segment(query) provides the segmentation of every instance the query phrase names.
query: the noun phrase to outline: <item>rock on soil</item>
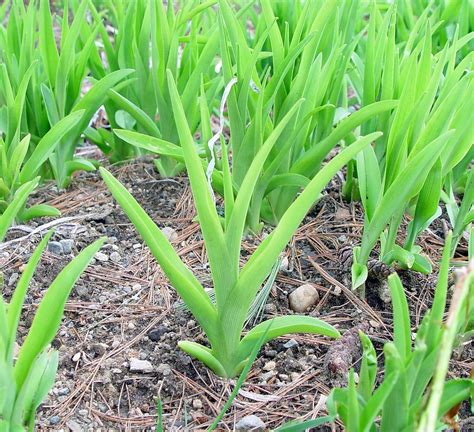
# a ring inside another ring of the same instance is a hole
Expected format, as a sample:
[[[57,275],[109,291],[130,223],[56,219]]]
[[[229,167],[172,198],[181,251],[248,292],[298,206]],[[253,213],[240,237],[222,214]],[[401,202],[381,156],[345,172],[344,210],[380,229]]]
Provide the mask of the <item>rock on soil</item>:
[[[102,252],[97,252],[95,255],[95,259],[96,259],[101,262],[107,262],[109,259],[108,255]]]
[[[72,248],[74,244],[74,240],[70,239],[63,239],[58,243],[60,243],[62,250],[63,253],[65,254],[69,254],[72,252]]]
[[[56,241],[50,241],[48,244],[47,248],[48,252],[50,252],[55,255],[61,255],[63,252],[63,247],[61,243]]]
[[[255,415],[250,415],[241,419],[236,425],[236,430],[239,431],[245,431],[260,432],[265,430],[265,424],[260,418]]]
[[[71,420],[66,423],[66,424],[71,431],[72,432],[81,432],[83,431],[83,427],[73,420]]]
[[[153,366],[150,362],[146,360],[142,360],[135,358],[131,358],[130,361],[130,371],[133,372],[145,373],[149,373],[153,372]]]
[[[170,227],[164,227],[161,231],[170,242],[174,242],[178,237],[177,231]]]
[[[294,311],[299,313],[304,312],[312,306],[317,303],[319,299],[319,295],[316,289],[313,285],[309,284],[304,284],[299,287],[295,290],[289,295],[289,302],[290,308]]]

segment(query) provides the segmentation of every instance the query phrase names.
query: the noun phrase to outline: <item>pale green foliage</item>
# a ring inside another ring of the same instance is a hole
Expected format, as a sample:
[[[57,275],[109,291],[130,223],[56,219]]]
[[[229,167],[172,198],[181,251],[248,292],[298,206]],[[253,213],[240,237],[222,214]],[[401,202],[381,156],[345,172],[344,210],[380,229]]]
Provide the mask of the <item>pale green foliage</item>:
[[[448,411],[474,394],[474,379],[468,378],[446,379],[446,373],[457,335],[463,334],[466,330],[474,309],[472,302],[474,295],[474,270],[472,266],[455,288],[446,324],[443,324],[448,288],[449,261],[452,238],[449,234],[445,246],[433,302],[432,310],[426,313],[417,331],[413,342],[407,298],[399,278],[396,274],[391,275],[388,281],[392,298],[394,335],[393,341],[384,344],[384,377],[377,386],[378,364],[377,354],[368,336],[360,332],[360,338],[363,349],[357,385],[354,370],[350,370],[347,388],[339,388],[333,389],[327,401],[327,408],[329,416],[307,422],[289,424],[279,428],[278,432],[303,431],[309,427],[339,419],[347,432],[404,431],[431,432],[444,429],[442,418]]]
[[[109,72],[129,68],[135,69],[135,78],[125,88],[110,91],[105,107],[112,128],[133,130],[177,144],[178,134],[173,120],[170,96],[167,87],[166,69],[170,69],[177,84],[192,132],[196,130],[200,117],[198,100],[201,81],[206,83],[206,97],[211,104],[221,84],[221,79],[214,73],[215,61],[219,40],[213,11],[207,11],[217,1],[187,1],[175,12],[171,1],[166,8],[161,0],[138,0],[133,2],[121,0],[107,3],[109,10],[108,16],[115,28],[112,40],[100,15],[93,9],[94,21],[81,36],[85,39],[98,28],[102,47],[93,51],[89,62],[93,75],[98,79],[103,78]],[[123,140],[104,129],[100,129],[89,136],[107,152],[111,151],[113,160],[120,160],[134,154],[136,147],[126,144]],[[173,176],[184,167],[180,163],[164,155],[156,162],[160,175]]]
[[[474,3],[469,0],[438,0],[434,1],[426,0],[396,0],[395,3],[397,7],[397,42],[402,44],[412,37],[417,27],[417,21],[420,16],[427,14],[431,23],[433,30],[433,53],[442,50],[447,43],[452,41],[454,35],[458,30],[460,38],[474,31]],[[473,50],[474,45],[472,42],[461,49],[460,54],[464,56]],[[389,6],[392,1],[382,0],[378,0],[378,4]]]
[[[102,170],[103,176],[112,193],[140,233],[170,280],[207,335],[211,348],[192,342],[181,342],[180,347],[203,362],[221,376],[232,377],[239,373],[255,344],[268,324],[262,323],[253,328],[242,338],[241,334],[248,312],[257,293],[278,257],[310,208],[318,198],[325,185],[342,166],[370,142],[381,135],[374,133],[357,141],[321,169],[282,217],[278,225],[256,250],[245,264],[240,268],[241,240],[252,195],[263,167],[277,139],[303,102],[299,101],[287,114],[256,155],[245,176],[235,200],[228,163],[223,164],[223,177],[225,208],[224,223],[220,220],[208,184],[201,159],[197,153],[184,111],[172,74],[168,71],[168,82],[176,125],[180,136],[181,148],[189,177],[209,261],[215,295],[215,305],[209,298],[201,284],[182,262],[166,238],[121,184],[106,171]],[[265,339],[268,340],[284,334],[298,332],[312,332],[337,337],[338,331],[316,318],[305,316],[276,317]]]
[[[371,117],[395,108],[397,101],[385,101],[371,105],[341,120],[349,111],[335,109],[341,106],[346,107],[345,73],[352,53],[359,37],[351,25],[358,13],[358,3],[341,0],[333,2],[312,1],[299,6],[292,16],[292,27],[277,27],[272,2],[267,0],[262,2],[261,20],[255,19],[256,34],[248,41],[246,15],[253,16],[254,9],[247,6],[235,12],[227,0],[219,0],[218,29],[206,44],[219,42],[219,55],[222,60],[222,69],[219,80],[202,84],[199,102],[200,111],[199,150],[204,163],[215,162],[215,167],[212,171],[212,183],[215,190],[224,197],[223,178],[228,156],[224,148],[220,153],[217,144],[212,150],[207,147],[212,137],[211,119],[212,107],[208,102],[209,87],[214,90],[214,82],[227,84],[235,80],[227,99],[227,115],[230,131],[228,153],[232,155],[232,164],[228,168],[231,175],[227,196],[233,189],[235,199],[253,159],[270,138],[275,139],[272,150],[266,160],[254,189],[245,224],[255,233],[261,228],[261,220],[276,224],[300,192],[318,172],[323,161],[333,149],[359,125]],[[118,137],[136,146],[183,161],[182,151],[173,140],[119,130],[115,132]],[[290,122],[280,129],[282,122],[301,98],[305,99]],[[192,133],[197,120],[191,117],[187,97],[183,95],[185,110]],[[266,44],[271,51],[263,50]]]
[[[3,94],[2,104],[12,105],[11,101],[16,101],[16,118],[9,118],[10,126],[15,131],[19,128],[19,139],[29,135],[30,145],[27,150],[32,151],[49,132],[62,121],[70,116],[75,119],[74,123],[60,127],[62,133],[54,150],[49,153],[42,169],[42,176],[53,176],[59,187],[67,186],[74,171],[96,169],[92,162],[74,155],[82,134],[88,126],[97,110],[104,103],[108,91],[133,72],[131,70],[123,69],[108,75],[92,85],[85,95],[82,94],[88,61],[94,47],[96,31],[83,44],[79,38],[87,12],[88,0],[82,0],[75,12],[73,20],[69,24],[69,11],[65,8],[62,18],[52,16],[48,0],[31,1],[27,7],[21,0],[12,0],[6,27],[0,26],[0,64],[3,68],[1,86]],[[1,106],[0,118],[5,119],[5,114],[1,114],[6,108]],[[58,25],[60,27],[58,47],[56,39]],[[11,141],[14,135],[8,132],[6,140]]]
[[[363,106],[379,101],[397,99],[399,104],[392,114],[386,113],[372,119],[362,126],[362,134],[377,130],[384,132],[384,137],[372,147],[368,147],[357,158],[348,172],[348,182],[345,189],[347,197],[357,189],[365,211],[365,224],[361,247],[354,250],[353,281],[354,288],[363,285],[367,276],[366,262],[379,237],[381,242],[380,258],[387,264],[397,263],[403,267],[426,273],[431,272],[431,264],[415,243],[417,237],[440,213],[438,206],[443,182],[452,172],[473,151],[472,116],[469,108],[474,87],[473,76],[470,72],[473,58],[472,52],[457,64],[457,54],[474,36],[470,34],[460,39],[454,34],[452,42],[446,44],[442,51],[432,55],[432,29],[425,13],[417,22],[415,31],[401,50],[396,44],[396,16],[394,6],[382,17],[373,6],[366,42],[360,49],[363,59],[358,55],[354,56],[354,68],[349,76],[354,89]],[[396,237],[405,212],[412,217],[403,246],[396,244]],[[425,36],[419,40],[415,37],[420,33]],[[473,203],[467,196],[467,207]]]
[[[70,263],[59,274],[49,287],[38,307],[28,333],[20,347],[18,354],[14,353],[20,317],[27,290],[43,252],[51,236],[51,231],[43,239],[32,255],[19,280],[9,303],[0,295],[0,431],[34,431],[35,412],[53,385],[58,364],[58,352],[49,347],[60,325],[66,301],[74,284],[105,240],[99,240],[84,250]]]

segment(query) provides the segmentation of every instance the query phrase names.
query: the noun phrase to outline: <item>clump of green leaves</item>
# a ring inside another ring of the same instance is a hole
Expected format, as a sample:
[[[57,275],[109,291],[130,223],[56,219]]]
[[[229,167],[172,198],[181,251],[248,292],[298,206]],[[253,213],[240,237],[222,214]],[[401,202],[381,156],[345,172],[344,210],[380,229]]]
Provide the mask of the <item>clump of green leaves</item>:
[[[435,52],[442,50],[446,44],[452,42],[454,36],[458,31],[460,38],[474,31],[474,4],[470,1],[454,1],[444,0],[440,1],[420,0],[399,0],[396,2],[397,8],[397,41],[401,46],[409,39],[413,37],[417,27],[417,21],[426,16],[429,20],[433,30],[432,34],[433,50]],[[458,56],[463,57],[473,50],[474,45],[471,41],[467,46],[462,47]]]
[[[268,323],[262,322],[252,329],[242,338],[242,332],[249,310],[258,291],[281,253],[307,212],[318,198],[323,188],[341,167],[370,142],[378,138],[380,134],[374,133],[360,139],[324,166],[288,209],[275,229],[260,245],[241,269],[240,266],[241,241],[250,202],[261,171],[276,141],[304,101],[298,101],[268,138],[253,160],[235,198],[228,161],[224,159],[223,180],[225,211],[224,221],[220,220],[202,161],[198,154],[172,74],[168,71],[168,82],[177,129],[207,252],[215,295],[215,304],[211,300],[201,284],[180,259],[165,236],[122,185],[105,170],[101,169],[105,182],[149,247],[173,285],[203,329],[210,344],[210,348],[193,342],[183,341],[178,345],[188,353],[203,362],[217,374],[224,377],[234,377],[239,373]],[[304,332],[318,333],[337,338],[338,332],[333,327],[313,317],[293,315],[275,318],[265,340],[269,340],[287,333]]]
[[[185,1],[175,12],[173,2],[164,7],[162,0],[138,0],[133,2],[121,0],[108,3],[110,12],[107,16],[114,28],[112,39],[100,14],[93,9],[94,23],[85,35],[92,34],[98,28],[102,48],[96,48],[89,62],[93,75],[98,79],[105,77],[107,73],[128,68],[135,69],[135,79],[124,88],[109,91],[109,97],[104,105],[111,127],[136,131],[177,144],[178,134],[172,116],[171,100],[167,87],[166,69],[171,70],[181,96],[192,132],[196,130],[200,119],[199,106],[196,102],[199,96],[201,82],[205,83],[205,96],[211,105],[222,80],[214,73],[215,57],[219,43],[218,34],[213,11],[207,11],[216,1]],[[137,148],[109,131],[101,129],[90,135],[106,152],[111,152],[113,160],[120,160],[135,155]],[[180,162],[162,154],[156,164],[161,176],[172,176],[184,168]]]
[[[34,190],[33,183],[37,186],[42,167],[52,155],[58,145],[71,128],[75,127],[82,115],[83,111],[73,113],[63,119],[56,124],[34,145],[31,141],[31,134],[22,135],[21,126],[25,119],[26,95],[31,78],[38,65],[34,63],[30,67],[20,83],[18,90],[14,94],[5,64],[0,64],[0,75],[1,79],[0,90],[0,197],[0,215],[8,212],[12,217],[6,216],[10,220],[4,226],[10,225],[15,219],[25,221],[35,217],[46,216],[59,216],[59,211],[53,207],[43,204],[25,208],[26,201],[28,196],[23,193],[28,190],[30,194]],[[0,241],[2,238],[1,231],[0,227]]]
[[[38,146],[40,141],[58,124],[72,114],[76,115],[74,124],[63,125],[61,136],[53,151],[49,153],[41,172],[43,177],[53,176],[60,188],[66,187],[73,172],[79,170],[92,170],[96,167],[91,161],[75,156],[75,150],[79,144],[82,133],[87,129],[97,110],[104,103],[108,91],[133,72],[131,70],[123,69],[110,74],[93,84],[86,94],[82,95],[89,57],[94,47],[97,30],[91,34],[87,41],[82,42],[80,37],[88,6],[88,0],[82,0],[76,11],[70,24],[68,7],[64,9],[62,17],[52,17],[48,0],[32,1],[27,7],[21,0],[12,0],[6,27],[0,26],[0,62],[3,66],[2,85],[5,99],[14,99],[17,95],[21,95],[21,104],[16,109],[16,118],[8,120],[12,123],[23,115],[20,123],[11,127],[20,128],[20,138],[30,135],[30,151]],[[56,42],[56,36],[59,32],[59,47]],[[11,133],[7,139],[13,138]]]
[[[342,120],[343,114],[335,107],[346,106],[345,73],[358,38],[350,24],[357,16],[358,2],[337,1],[333,2],[312,1],[296,8],[291,28],[287,25],[277,26],[273,2],[262,0],[262,19],[256,25],[255,37],[249,39],[246,24],[247,9],[243,8],[236,13],[227,0],[219,0],[218,19],[219,56],[222,60],[222,81],[226,84],[222,102],[226,102],[230,133],[228,153],[232,155],[230,169],[232,189],[237,194],[254,158],[300,99],[305,99],[292,119],[278,136],[258,178],[249,207],[245,226],[256,233],[262,228],[261,220],[276,225],[296,197],[318,172],[323,161],[334,148],[360,124],[379,113],[388,111],[396,105],[397,101],[383,101],[366,107]],[[224,190],[222,180],[228,155],[223,147],[219,152],[219,140],[224,140],[222,128],[224,124],[223,106],[219,114],[221,127],[217,136],[213,134],[211,123],[212,106],[208,104],[208,83],[201,86],[199,102],[200,110],[199,150],[204,164],[208,164],[209,176],[216,191],[223,196]],[[115,132],[117,136],[135,145],[183,161],[183,153],[172,141],[120,130]],[[253,9],[248,8],[248,14],[252,16]]]
[[[456,337],[464,332],[473,309],[472,300],[474,293],[474,274],[472,270],[455,289],[451,306],[446,324],[443,324],[443,316],[446,305],[451,237],[446,242],[432,309],[424,317],[412,343],[408,303],[401,283],[397,275],[391,275],[389,279],[393,308],[394,341],[385,344],[384,349],[385,363],[384,378],[381,384],[374,391],[377,373],[377,358],[374,347],[367,336],[360,334],[364,352],[357,386],[352,370],[347,388],[333,390],[327,404],[329,413],[336,415],[341,419],[348,431],[369,431],[373,430],[390,431],[435,431],[442,425],[441,418],[453,407],[474,393],[474,382],[473,378],[445,380],[449,361]],[[380,414],[380,427],[376,428],[376,419]]]
[[[17,339],[17,331],[21,313],[28,287],[43,252],[52,233],[48,233],[33,253],[20,278],[9,304],[0,294],[0,431],[34,431],[35,415],[37,409],[53,385],[58,364],[58,352],[48,348],[60,325],[66,301],[74,284],[105,240],[99,240],[85,249],[70,263],[64,268],[49,287],[39,305],[29,331],[20,348],[18,354],[15,354],[15,346]]]
[[[392,342],[387,342],[383,348],[385,364],[384,377],[377,387],[378,361],[376,352],[369,338],[361,332],[360,337],[363,349],[361,364],[357,383],[354,371],[350,371],[347,388],[334,388],[326,402],[329,416],[307,422],[285,425],[278,431],[302,431],[307,428],[338,419],[343,423],[345,430],[349,432],[394,431],[407,431],[429,432],[443,429],[443,416],[454,407],[474,394],[474,379],[470,378],[458,378],[446,380],[450,357],[458,337],[468,330],[474,307],[472,301],[474,294],[474,266],[466,271],[455,286],[447,319],[443,324],[443,317],[446,306],[451,240],[450,234],[446,242],[434,297],[432,309],[426,313],[417,331],[413,343],[408,303],[406,296],[398,275],[394,274],[389,277],[389,285],[392,297],[394,338]]]
[[[272,133],[299,99],[305,99],[293,119],[278,138],[264,165],[250,204],[247,222],[250,229],[255,232],[259,230],[261,220],[274,224],[278,222],[299,193],[310,181],[319,170],[324,159],[346,134],[368,117],[394,107],[395,103],[384,102],[353,115],[333,128],[338,121],[336,108],[345,103],[345,94],[344,78],[350,57],[358,39],[353,27],[345,24],[354,20],[358,9],[358,2],[335,1],[331,2],[305,2],[297,11],[297,16],[292,18],[294,25],[290,30],[289,23],[277,25],[273,3],[267,0],[261,2],[261,18],[250,46],[246,41],[246,27],[239,21],[226,0],[221,0],[219,4],[221,44],[220,52],[222,59],[224,82],[230,82],[234,77],[237,81],[227,100],[230,132],[230,146],[232,153],[232,182],[238,190],[253,159]],[[270,49],[264,52],[265,45]]]
[[[472,121],[469,110],[470,95],[474,90],[474,80],[471,72],[472,53],[458,63],[456,54],[474,35],[470,34],[460,39],[455,33],[452,43],[448,43],[439,53],[432,55],[432,30],[425,14],[417,23],[417,27],[400,53],[396,44],[396,16],[394,6],[382,18],[374,5],[363,53],[364,62],[359,56],[354,56],[355,67],[350,75],[351,82],[363,106],[372,104],[376,101],[399,99],[399,104],[393,113],[385,113],[364,124],[361,130],[364,134],[376,130],[384,131],[384,137],[373,146],[367,147],[349,167],[345,191],[348,198],[357,189],[365,211],[364,231],[361,246],[355,249],[352,276],[353,288],[363,287],[367,276],[367,259],[379,238],[381,246],[380,257],[383,262],[426,273],[431,272],[431,263],[422,253],[421,248],[415,244],[418,236],[440,213],[438,206],[444,178],[472,152]],[[411,217],[405,241],[402,246],[395,242],[403,218],[406,213]],[[424,30],[424,36],[418,43],[415,37]]]

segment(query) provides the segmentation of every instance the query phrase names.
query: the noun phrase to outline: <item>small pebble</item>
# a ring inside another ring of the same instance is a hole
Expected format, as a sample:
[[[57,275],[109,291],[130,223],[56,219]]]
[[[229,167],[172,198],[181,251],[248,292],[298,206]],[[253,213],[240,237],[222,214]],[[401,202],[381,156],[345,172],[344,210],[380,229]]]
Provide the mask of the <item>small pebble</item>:
[[[49,420],[49,424],[52,425],[56,425],[60,422],[61,418],[58,416],[52,416]]]
[[[80,409],[78,412],[79,415],[82,416],[88,416],[89,412],[87,409]]]
[[[73,420],[69,420],[66,424],[69,428],[71,432],[83,432],[83,428],[77,422]]]
[[[284,348],[289,349],[293,348],[298,346],[298,342],[294,339],[291,339],[283,345]]]
[[[152,341],[155,342],[159,341],[163,335],[167,332],[167,328],[164,326],[160,326],[156,328],[154,328],[147,333],[148,338]]]
[[[74,362],[78,362],[80,360],[81,356],[81,352],[79,352],[73,355],[75,356],[72,357],[72,361]]]
[[[374,328],[378,328],[380,327],[380,323],[377,323],[379,322],[373,320],[369,320],[369,324]]]
[[[178,238],[178,234],[177,233],[173,228],[169,227],[164,227],[161,231],[168,240],[168,241],[173,242]]]
[[[276,362],[274,361],[269,361],[263,366],[263,370],[266,371],[273,371],[276,367]]]
[[[266,314],[275,314],[277,312],[277,308],[276,308],[275,304],[271,303],[267,303],[269,304],[266,304],[264,309]]]
[[[199,399],[194,399],[192,402],[192,404],[193,408],[199,410],[203,408],[203,405],[201,400]]]
[[[261,381],[259,382],[264,383],[265,383],[275,375],[275,372],[273,371],[269,371],[264,373],[260,376]]]
[[[115,263],[119,263],[122,259],[121,255],[117,252],[115,251],[110,254],[110,260]]]
[[[287,255],[283,256],[280,265],[280,271],[287,272],[288,272],[289,268],[289,260],[287,256],[285,256]]]
[[[96,343],[91,346],[91,347],[95,354],[102,356],[107,351],[108,347],[108,345],[104,343]]]
[[[289,295],[289,302],[290,308],[294,311],[299,313],[304,312],[309,308],[315,304],[319,300],[319,296],[318,292],[314,286],[310,284],[304,284],[299,287],[295,290]]]
[[[77,287],[76,285],[75,292],[81,297],[86,297],[89,295],[89,291],[87,287],[83,285],[78,285]]]
[[[65,396],[69,394],[70,392],[69,388],[65,387],[64,388],[60,388],[57,393],[60,396]]]
[[[131,358],[130,361],[130,367],[129,367],[131,372],[149,373],[153,372],[153,366],[149,361],[145,360],[141,360],[137,358]]]
[[[171,374],[171,369],[169,365],[163,363],[158,366],[157,371],[163,375],[163,376],[167,376]]]
[[[270,358],[272,358],[276,357],[277,353],[277,351],[275,350],[269,350],[266,352],[266,356]]]
[[[51,241],[48,243],[47,250],[50,252],[55,255],[61,255],[63,252],[63,248],[60,242],[55,241]]]
[[[261,432],[265,430],[265,424],[258,416],[254,415],[249,415],[242,418],[236,425],[236,431],[244,431]]]
[[[121,369],[117,368],[114,368],[110,371],[114,374],[120,374],[122,373]]]
[[[106,262],[110,259],[109,258],[105,253],[99,251],[99,252],[96,253],[95,256],[96,259],[101,262]]]
[[[19,274],[17,273],[13,273],[10,277],[8,281],[8,286],[10,287],[14,285],[19,278]]]
[[[70,239],[62,239],[64,240],[60,240],[60,243],[64,254],[69,254],[72,252],[72,248],[74,244],[74,240]]]

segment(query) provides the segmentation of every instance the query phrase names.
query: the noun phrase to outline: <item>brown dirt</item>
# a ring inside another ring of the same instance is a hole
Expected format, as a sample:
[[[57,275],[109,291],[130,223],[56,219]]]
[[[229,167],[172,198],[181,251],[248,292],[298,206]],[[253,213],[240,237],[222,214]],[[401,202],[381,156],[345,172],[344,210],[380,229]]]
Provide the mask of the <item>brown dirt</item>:
[[[59,195],[52,186],[43,187],[36,195],[36,201],[56,205],[61,211],[64,219],[56,228],[53,240],[73,239],[72,254],[56,256],[48,251],[43,258],[30,289],[19,335],[23,339],[37,304],[54,275],[80,250],[103,234],[109,238],[102,252],[110,258],[104,262],[95,260],[77,284],[67,304],[65,317],[54,345],[60,352],[59,372],[53,391],[38,412],[38,430],[152,430],[156,420],[155,402],[158,395],[162,401],[166,430],[205,430],[213,420],[232,391],[233,383],[215,377],[211,372],[179,350],[176,343],[184,338],[199,341],[205,340],[191,314],[176,308],[178,297],[129,221],[112,199],[97,173],[81,173],[69,190]],[[289,271],[280,271],[265,308],[264,318],[289,313],[287,294],[303,283],[313,283],[318,289],[321,301],[308,314],[319,317],[343,330],[353,329],[362,324],[379,352],[391,335],[391,306],[384,301],[383,288],[377,276],[368,282],[367,302],[362,301],[350,291],[350,266],[341,256],[345,246],[357,244],[360,239],[363,218],[360,206],[343,202],[339,194],[340,180],[336,178],[327,190],[325,195],[309,214],[285,251],[289,259]],[[257,414],[270,429],[294,419],[307,419],[324,414],[326,396],[336,379],[329,373],[324,357],[332,341],[310,334],[277,339],[265,345],[238,397],[220,425],[221,430],[233,430],[235,423],[245,415]],[[173,242],[180,255],[206,287],[211,285],[199,227],[193,220],[195,213],[187,178],[159,179],[150,160],[143,160],[113,168],[114,174],[121,180],[160,227],[172,227],[179,237]],[[40,239],[39,235],[28,236],[28,227],[11,229],[0,252],[0,269],[5,275],[5,297],[10,297],[17,275]],[[422,276],[407,272],[400,272],[407,290],[414,330],[431,303],[436,275]],[[435,263],[439,258],[443,242],[443,224],[438,221],[419,241]],[[463,352],[457,352],[452,362],[452,375],[467,376],[472,365],[472,346],[466,346]],[[146,359],[153,365],[153,372],[144,374],[129,372],[130,358]],[[245,240],[243,253],[251,252],[260,238]],[[276,361],[276,368],[268,372],[262,369],[270,361]],[[34,228],[49,221],[39,219],[28,226]],[[297,342],[291,349],[283,346],[292,338]],[[357,367],[358,357],[351,362]]]

